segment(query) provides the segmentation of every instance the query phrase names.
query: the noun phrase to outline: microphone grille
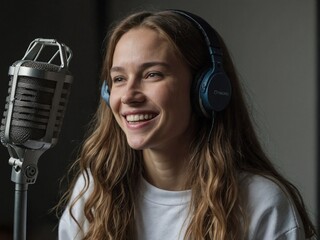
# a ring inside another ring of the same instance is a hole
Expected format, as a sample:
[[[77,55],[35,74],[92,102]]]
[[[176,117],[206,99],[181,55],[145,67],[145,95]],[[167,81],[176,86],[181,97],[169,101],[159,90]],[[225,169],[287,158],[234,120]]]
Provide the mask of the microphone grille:
[[[50,116],[50,112],[52,107],[52,103],[57,81],[37,78],[33,76],[18,76],[17,85],[15,92],[15,99],[11,121],[9,134],[10,138],[9,142],[13,142],[15,144],[23,144],[29,140],[38,140],[45,137]],[[70,83],[64,82],[53,131],[53,138],[57,138],[59,134],[69,93]],[[58,72],[62,69],[56,65],[48,63],[31,61],[25,61],[20,65],[23,66],[48,72]],[[1,142],[5,143],[5,131],[9,105],[10,96],[7,97],[7,102],[1,123],[0,134]],[[12,75],[9,84],[9,96],[11,91],[13,79]],[[15,66],[21,61],[17,61],[12,65]]]
[[[26,60],[20,65],[23,66],[28,67],[40,70],[47,71],[58,72],[60,71],[60,67],[57,65],[49,63],[44,62],[40,62],[28,60]],[[14,68],[15,67],[21,61],[17,61],[13,63]]]

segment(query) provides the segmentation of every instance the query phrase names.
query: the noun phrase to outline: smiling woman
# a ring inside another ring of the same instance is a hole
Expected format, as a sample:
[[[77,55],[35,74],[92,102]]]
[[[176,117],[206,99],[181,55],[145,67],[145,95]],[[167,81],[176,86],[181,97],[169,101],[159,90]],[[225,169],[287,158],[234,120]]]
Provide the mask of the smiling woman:
[[[183,11],[172,10],[156,12],[140,12],[127,17],[111,30],[102,71],[103,84],[101,101],[88,138],[85,142],[79,157],[73,166],[77,171],[77,175],[61,203],[66,205],[59,227],[59,238],[64,240],[73,239],[138,239],[143,240],[172,239],[286,239],[295,240],[315,237],[315,230],[304,208],[303,201],[297,189],[278,173],[264,153],[256,137],[233,65],[222,39],[209,24],[199,17]]]

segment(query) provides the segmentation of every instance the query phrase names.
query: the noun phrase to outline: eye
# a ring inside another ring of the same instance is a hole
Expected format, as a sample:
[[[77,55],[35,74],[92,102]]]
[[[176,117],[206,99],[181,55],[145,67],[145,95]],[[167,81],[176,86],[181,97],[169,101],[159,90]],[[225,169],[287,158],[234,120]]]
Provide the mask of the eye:
[[[146,78],[155,78],[159,79],[163,77],[163,74],[160,72],[149,72],[146,74]]]
[[[112,82],[115,83],[121,82],[124,81],[125,78],[124,77],[120,75],[121,76],[116,76],[112,77]]]

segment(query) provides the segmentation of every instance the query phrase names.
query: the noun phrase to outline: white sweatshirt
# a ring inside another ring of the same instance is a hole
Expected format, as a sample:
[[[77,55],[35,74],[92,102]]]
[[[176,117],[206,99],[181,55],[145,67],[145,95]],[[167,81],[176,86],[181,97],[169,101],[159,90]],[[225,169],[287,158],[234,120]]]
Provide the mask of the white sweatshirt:
[[[286,192],[279,185],[267,178],[256,175],[243,174],[241,178],[241,184],[240,191],[246,205],[245,207],[248,218],[249,226],[248,233],[245,239],[252,240],[300,240],[305,239],[303,226],[299,215],[291,199]],[[139,240],[179,240],[183,239],[188,223],[188,218],[187,218],[191,196],[191,191],[168,191],[154,187],[146,181],[142,179],[137,206],[136,226]],[[60,220],[59,229],[59,240],[80,240],[82,236],[78,226],[71,217],[67,208]],[[87,194],[81,199],[77,203],[73,211],[78,221],[82,224],[84,231],[87,229],[87,223],[83,215],[83,208],[85,201],[91,190],[89,190]],[[74,196],[76,196],[82,188],[84,183],[80,177],[74,189]]]

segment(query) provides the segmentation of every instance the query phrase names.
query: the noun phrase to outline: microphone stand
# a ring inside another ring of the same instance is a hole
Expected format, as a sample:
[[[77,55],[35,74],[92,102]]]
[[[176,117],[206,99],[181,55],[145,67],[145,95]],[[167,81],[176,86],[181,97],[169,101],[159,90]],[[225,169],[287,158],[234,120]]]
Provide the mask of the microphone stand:
[[[19,147],[13,146],[8,147],[11,158],[9,159],[9,163],[12,167],[11,179],[15,184],[15,189],[14,212],[14,225],[13,234],[14,240],[26,240],[27,218],[27,195],[28,185],[35,183],[38,173],[37,162],[44,150],[36,150],[24,149]]]

